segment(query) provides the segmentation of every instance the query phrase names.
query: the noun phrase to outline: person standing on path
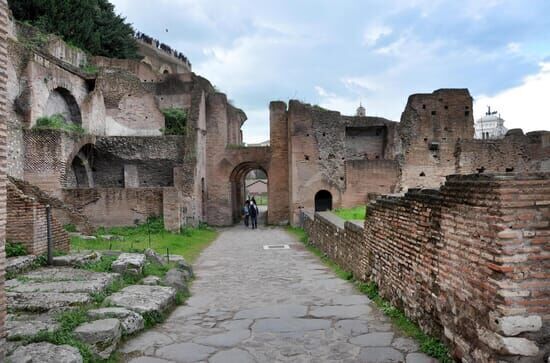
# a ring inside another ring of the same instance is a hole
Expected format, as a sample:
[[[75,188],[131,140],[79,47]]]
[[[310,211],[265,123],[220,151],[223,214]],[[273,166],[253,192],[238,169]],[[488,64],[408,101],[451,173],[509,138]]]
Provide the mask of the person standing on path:
[[[249,210],[251,221],[252,229],[256,229],[257,227],[257,222],[258,208],[255,202],[254,198],[252,198],[252,200],[250,203]]]
[[[247,199],[243,208],[244,223],[247,228],[249,225],[250,207],[250,201],[248,200]]]

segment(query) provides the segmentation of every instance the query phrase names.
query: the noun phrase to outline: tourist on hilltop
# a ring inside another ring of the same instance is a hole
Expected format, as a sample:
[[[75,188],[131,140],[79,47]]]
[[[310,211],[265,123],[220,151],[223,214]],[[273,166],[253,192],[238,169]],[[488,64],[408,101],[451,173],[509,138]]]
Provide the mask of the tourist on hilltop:
[[[255,200],[253,196],[250,203],[249,214],[250,212],[250,214],[252,229],[256,229],[257,227],[257,217],[259,213],[259,211]]]
[[[248,200],[247,199],[243,208],[244,223],[247,228],[249,224],[250,208],[250,201]]]

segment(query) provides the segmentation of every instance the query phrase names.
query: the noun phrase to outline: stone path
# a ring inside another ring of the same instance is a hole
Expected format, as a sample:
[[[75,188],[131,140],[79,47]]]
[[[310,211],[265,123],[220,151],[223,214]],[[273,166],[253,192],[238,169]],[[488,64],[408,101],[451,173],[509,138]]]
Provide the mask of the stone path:
[[[401,336],[388,320],[365,296],[358,293],[351,284],[338,278],[298,242],[281,228],[261,228],[254,231],[237,226],[223,231],[218,239],[202,253],[195,266],[197,278],[192,287],[192,295],[187,304],[176,309],[166,322],[126,342],[120,349],[125,361],[133,363],[202,362],[218,363],[275,362],[396,362],[419,363],[436,361],[418,352],[418,346],[413,340]],[[289,244],[291,249],[263,249],[267,245]]]

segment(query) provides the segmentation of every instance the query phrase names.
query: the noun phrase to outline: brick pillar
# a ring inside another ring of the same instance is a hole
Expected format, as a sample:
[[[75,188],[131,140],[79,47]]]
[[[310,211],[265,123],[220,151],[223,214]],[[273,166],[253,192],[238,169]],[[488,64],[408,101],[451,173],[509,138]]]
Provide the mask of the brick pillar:
[[[270,143],[272,152],[272,156],[268,174],[268,200],[268,220],[269,224],[286,224],[289,220],[289,174],[288,167],[289,163],[288,154],[288,124],[286,110],[286,104],[282,102],[271,102],[270,107]]]
[[[6,199],[6,109],[7,105],[6,94],[7,72],[6,73],[7,55],[7,38],[8,6],[6,0],[0,0],[0,361],[4,361],[5,334],[4,325],[6,314],[6,298],[4,290],[5,270],[6,261],[5,254]]]

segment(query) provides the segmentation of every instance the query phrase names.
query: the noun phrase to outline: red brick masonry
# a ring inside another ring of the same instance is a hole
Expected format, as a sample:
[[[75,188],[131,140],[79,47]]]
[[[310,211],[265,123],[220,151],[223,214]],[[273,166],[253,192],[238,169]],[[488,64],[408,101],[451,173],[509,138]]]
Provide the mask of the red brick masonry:
[[[503,361],[540,362],[550,354],[550,173],[449,176],[441,190],[411,190],[403,197],[385,196],[370,204],[362,238],[357,238],[357,224],[340,221],[336,216],[318,212],[314,218],[306,215],[304,225],[312,241],[329,256],[360,279],[376,281],[382,296],[401,308],[426,331],[447,341],[456,359],[472,362],[494,362]]]

